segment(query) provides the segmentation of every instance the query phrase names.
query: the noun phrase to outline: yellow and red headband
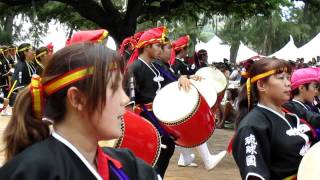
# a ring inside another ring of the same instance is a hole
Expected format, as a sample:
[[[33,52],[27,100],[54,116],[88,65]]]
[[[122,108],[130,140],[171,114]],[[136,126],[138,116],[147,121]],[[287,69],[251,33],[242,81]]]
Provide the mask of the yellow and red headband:
[[[42,52],[37,55],[36,54],[36,58],[38,58],[44,55],[48,54],[48,52],[46,50]]]
[[[135,49],[130,58],[128,62],[128,65],[132,64],[138,57],[139,55],[138,49],[142,48],[148,45],[157,43],[161,43],[165,41],[166,34],[167,30],[166,27],[162,26],[161,27],[153,28],[146,31],[142,34],[137,43],[135,47]]]
[[[31,45],[29,46],[27,46],[17,50],[19,51],[17,52],[22,52],[33,48],[32,47]]]
[[[173,65],[175,62],[176,57],[176,53],[175,52],[184,48],[185,47],[187,47],[189,45],[190,37],[189,35],[184,35],[186,36],[183,36],[177,39],[176,41],[172,42],[172,47],[171,54],[169,62],[170,65]]]
[[[262,79],[277,73],[280,72],[286,72],[288,71],[287,68],[282,68],[278,70],[274,69],[257,75],[251,78],[252,77],[248,77],[246,83],[247,93],[248,103],[248,107],[250,110],[251,102],[251,84],[252,84]]]
[[[54,79],[43,85],[42,85],[40,76],[36,75],[33,75],[29,87],[31,93],[32,101],[32,108],[34,116],[35,117],[40,120],[42,119],[43,108],[44,104],[44,100],[45,96],[49,96],[62,89],[71,84],[84,79],[92,75],[93,75],[93,67],[81,67],[83,68],[78,68],[64,74]]]
[[[187,36],[183,36],[179,38],[171,44],[173,44],[174,51],[175,50],[180,50],[189,45],[190,37],[189,35],[185,35]]]

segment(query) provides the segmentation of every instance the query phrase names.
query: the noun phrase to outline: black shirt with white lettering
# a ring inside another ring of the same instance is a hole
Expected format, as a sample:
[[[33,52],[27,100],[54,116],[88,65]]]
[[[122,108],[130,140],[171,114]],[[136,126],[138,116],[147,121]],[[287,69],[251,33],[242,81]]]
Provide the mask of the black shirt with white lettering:
[[[297,173],[300,161],[315,139],[314,133],[311,129],[309,123],[300,119],[297,115],[290,113],[286,113],[284,117],[267,107],[266,107],[259,104],[249,112],[240,123],[235,134],[233,145],[233,156],[240,170],[242,179],[246,179],[251,176],[259,177],[261,179],[282,179]]]

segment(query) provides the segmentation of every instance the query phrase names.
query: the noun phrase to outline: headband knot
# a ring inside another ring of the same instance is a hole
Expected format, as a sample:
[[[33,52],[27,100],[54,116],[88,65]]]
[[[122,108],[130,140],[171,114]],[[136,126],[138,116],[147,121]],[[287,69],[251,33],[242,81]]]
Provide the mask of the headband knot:
[[[32,77],[30,85],[30,89],[32,100],[32,109],[34,117],[35,117],[40,120],[42,119],[43,108],[44,100],[43,87],[41,83],[41,79],[39,75],[34,74]]]

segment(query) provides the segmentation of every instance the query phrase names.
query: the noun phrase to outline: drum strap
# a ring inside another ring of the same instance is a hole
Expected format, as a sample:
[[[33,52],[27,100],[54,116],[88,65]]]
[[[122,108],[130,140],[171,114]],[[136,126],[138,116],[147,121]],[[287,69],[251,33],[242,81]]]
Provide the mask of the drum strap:
[[[152,111],[148,111],[148,110],[145,105],[142,105],[143,110],[149,118],[149,119],[154,126],[156,127],[159,132],[161,136],[168,136],[169,138],[169,134],[163,129],[159,123],[157,118],[155,116]]]

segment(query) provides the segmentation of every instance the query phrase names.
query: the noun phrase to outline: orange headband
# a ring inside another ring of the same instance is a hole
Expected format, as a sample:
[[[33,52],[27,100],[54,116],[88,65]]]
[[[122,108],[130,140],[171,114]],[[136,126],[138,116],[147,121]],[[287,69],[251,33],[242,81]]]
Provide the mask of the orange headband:
[[[247,93],[248,101],[248,108],[250,108],[251,96],[251,84],[257,82],[259,80],[274,74],[278,71],[274,70],[271,70],[266,72],[265,72],[257,75],[251,78],[249,77],[246,82]]]

